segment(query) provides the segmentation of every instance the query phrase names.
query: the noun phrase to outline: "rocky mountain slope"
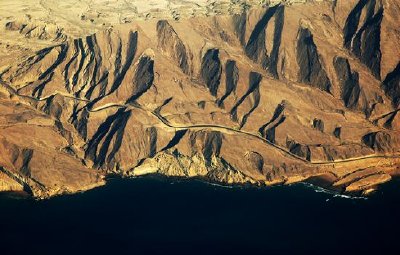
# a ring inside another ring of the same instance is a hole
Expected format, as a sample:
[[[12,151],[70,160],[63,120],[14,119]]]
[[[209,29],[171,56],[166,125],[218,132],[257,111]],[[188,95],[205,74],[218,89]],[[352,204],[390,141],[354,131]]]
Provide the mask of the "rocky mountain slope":
[[[253,8],[238,14],[168,20],[137,21],[44,48],[16,63],[9,63],[1,68],[0,128],[0,190],[25,190],[38,198],[87,189],[104,184],[104,176],[112,173],[125,176],[133,176],[156,173],[175,177],[199,177],[211,181],[234,184],[270,185],[308,180],[342,192],[368,192],[400,173],[400,68],[399,19],[400,4],[395,0],[339,0],[331,2],[313,2],[295,5],[280,4],[262,8]]]
[[[177,20],[192,17],[203,17],[238,13],[253,6],[258,7],[265,5],[269,1],[251,0],[220,0],[216,1],[204,0],[80,0],[65,0],[61,1],[55,0],[2,0],[0,4],[0,65],[31,54],[40,49],[62,43],[69,39],[79,38],[122,24],[131,23],[136,20],[169,19]]]

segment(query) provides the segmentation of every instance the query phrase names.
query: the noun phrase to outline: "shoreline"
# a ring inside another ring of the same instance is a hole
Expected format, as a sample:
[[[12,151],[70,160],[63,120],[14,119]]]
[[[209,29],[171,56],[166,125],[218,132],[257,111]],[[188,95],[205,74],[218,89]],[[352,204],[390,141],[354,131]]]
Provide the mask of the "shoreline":
[[[137,176],[124,176],[113,173],[105,176],[102,185],[97,185],[91,188],[74,192],[67,192],[45,197],[36,197],[24,191],[0,191],[0,197],[9,197],[12,199],[26,199],[38,201],[46,200],[50,200],[57,197],[61,197],[72,196],[92,191],[109,185],[109,183],[115,180],[128,181],[138,179],[142,179],[157,180],[170,183],[170,184],[186,182],[188,183],[193,182],[199,182],[214,187],[229,189],[253,189],[266,190],[278,187],[287,188],[291,186],[301,185],[311,189],[315,192],[328,194],[335,198],[337,197],[347,199],[362,199],[366,200],[381,190],[386,186],[400,180],[400,176],[395,177],[390,181],[373,187],[373,190],[368,192],[359,191],[353,192],[343,192],[343,189],[334,188],[330,188],[326,185],[327,182],[317,176],[309,178],[303,181],[288,183],[282,183],[270,185],[263,183],[258,183],[257,185],[249,183],[243,183],[229,184],[221,182],[212,181],[206,178],[196,177],[191,177],[167,176],[160,174],[149,174]]]

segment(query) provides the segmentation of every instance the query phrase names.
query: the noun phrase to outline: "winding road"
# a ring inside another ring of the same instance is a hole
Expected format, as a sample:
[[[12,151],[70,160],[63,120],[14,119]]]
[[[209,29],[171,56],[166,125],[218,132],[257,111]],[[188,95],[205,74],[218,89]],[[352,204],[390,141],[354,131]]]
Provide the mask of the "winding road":
[[[395,159],[400,158],[400,153],[389,155],[380,155],[374,154],[344,159],[340,159],[331,161],[309,161],[291,152],[285,148],[271,142],[264,138],[258,134],[245,131],[226,126],[211,124],[183,125],[173,125],[159,113],[145,108],[138,104],[122,104],[110,103],[97,108],[89,110],[89,112],[97,112],[114,107],[121,108],[133,108],[141,110],[155,117],[164,125],[169,128],[172,128],[176,130],[196,130],[209,129],[221,132],[230,132],[250,136],[257,139],[291,157],[301,161],[306,164],[311,165],[317,165],[321,166],[326,165],[333,165],[346,163],[366,160],[369,159]],[[36,101],[43,101],[54,95],[60,95],[75,100],[87,102],[91,102],[87,99],[77,98],[71,95],[56,91],[50,95],[39,99],[34,97],[18,94],[13,87],[1,80],[0,83],[2,85],[11,93],[21,97]]]
[[[337,164],[346,163],[365,160],[370,159],[383,159],[400,158],[400,154],[386,155],[380,155],[374,154],[351,158],[334,160],[332,161],[309,161],[291,152],[285,148],[271,142],[261,136],[257,134],[237,129],[231,127],[212,124],[183,125],[173,125],[165,118],[160,114],[154,111],[146,109],[139,105],[108,104],[101,107],[92,110],[89,112],[97,112],[106,109],[114,107],[125,107],[127,108],[131,107],[145,111],[156,117],[161,122],[166,126],[173,129],[178,130],[195,130],[210,129],[221,132],[232,132],[245,135],[250,136],[257,139],[262,141],[262,142],[271,146],[287,155],[288,155],[307,164],[314,165],[330,165]]]

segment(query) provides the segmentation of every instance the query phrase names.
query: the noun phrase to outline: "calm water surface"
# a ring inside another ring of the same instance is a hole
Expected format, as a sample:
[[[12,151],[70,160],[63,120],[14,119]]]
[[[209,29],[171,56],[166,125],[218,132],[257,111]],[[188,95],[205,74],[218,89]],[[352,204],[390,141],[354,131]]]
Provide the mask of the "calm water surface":
[[[399,242],[400,238],[400,182],[396,181],[388,185],[368,199],[348,199],[321,192],[301,184],[291,186],[268,188],[235,187],[229,188],[212,185],[199,181],[173,181],[163,178],[148,177],[133,179],[113,179],[105,186],[84,193],[58,197],[49,200],[39,201],[4,194],[0,195],[0,254],[6,255],[11,254],[400,254]]]

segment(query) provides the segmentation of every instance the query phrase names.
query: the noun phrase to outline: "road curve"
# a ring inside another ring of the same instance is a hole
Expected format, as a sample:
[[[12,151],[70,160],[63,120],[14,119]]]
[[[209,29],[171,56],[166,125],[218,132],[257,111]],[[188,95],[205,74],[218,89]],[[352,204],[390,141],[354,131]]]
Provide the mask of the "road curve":
[[[258,134],[236,129],[231,127],[212,124],[184,125],[186,126],[177,125],[173,125],[166,119],[162,115],[157,112],[146,109],[142,106],[138,104],[122,104],[110,103],[94,109],[89,109],[89,112],[98,112],[110,108],[114,107],[121,108],[123,107],[128,108],[134,108],[142,110],[154,116],[167,127],[179,130],[184,129],[204,129],[206,128],[224,132],[228,131],[253,137],[257,139],[270,146],[271,146],[289,156],[301,161],[306,164],[313,165],[331,165],[340,164],[378,158],[385,159],[400,158],[400,154],[384,155],[378,155],[374,154],[351,158],[335,160],[331,161],[309,161],[289,151],[285,148],[275,144],[262,137]],[[38,99],[34,97],[23,95],[19,95],[13,87],[1,80],[0,79],[0,84],[4,86],[7,90],[13,94],[26,98],[37,101],[41,101],[45,100],[54,95],[60,95],[72,99],[81,101],[90,102],[89,100],[75,97],[61,92],[56,92],[43,98]]]

